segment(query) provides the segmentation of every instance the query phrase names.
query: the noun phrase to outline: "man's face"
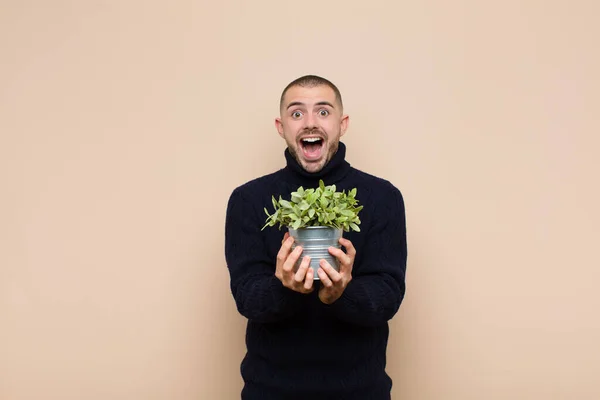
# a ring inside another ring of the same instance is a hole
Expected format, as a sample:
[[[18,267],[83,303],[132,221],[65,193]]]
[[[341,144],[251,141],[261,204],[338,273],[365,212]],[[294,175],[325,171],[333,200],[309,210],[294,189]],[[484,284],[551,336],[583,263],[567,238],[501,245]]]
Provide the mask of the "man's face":
[[[281,109],[281,117],[276,119],[276,126],[280,136],[284,138],[291,154],[306,171],[312,173],[319,172],[331,159],[338,149],[340,137],[345,133],[348,123],[348,116],[342,114],[341,106],[336,100],[335,92],[328,86],[320,85],[311,87],[294,86],[288,89],[284,97]]]

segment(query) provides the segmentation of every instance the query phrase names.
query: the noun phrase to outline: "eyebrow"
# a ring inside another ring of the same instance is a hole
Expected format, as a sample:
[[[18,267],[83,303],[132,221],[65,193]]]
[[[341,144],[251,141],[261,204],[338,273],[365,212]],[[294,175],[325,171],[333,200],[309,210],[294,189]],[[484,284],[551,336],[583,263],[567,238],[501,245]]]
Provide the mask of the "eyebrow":
[[[288,103],[287,109],[294,106],[304,106],[305,104],[301,102],[293,102],[289,104]],[[328,106],[332,108],[336,108],[329,102],[325,101],[320,101],[322,102],[318,102],[314,105],[324,105]]]

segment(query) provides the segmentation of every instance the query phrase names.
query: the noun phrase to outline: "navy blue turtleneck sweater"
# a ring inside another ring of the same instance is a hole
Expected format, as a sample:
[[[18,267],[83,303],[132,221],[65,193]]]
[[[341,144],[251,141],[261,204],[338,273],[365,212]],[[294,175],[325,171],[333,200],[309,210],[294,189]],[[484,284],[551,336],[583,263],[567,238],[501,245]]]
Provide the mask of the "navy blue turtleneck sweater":
[[[381,400],[390,398],[391,380],[385,371],[388,336],[388,321],[395,315],[404,297],[407,250],[404,201],[400,191],[389,182],[353,168],[345,159],[345,146],[340,142],[338,151],[322,171],[313,174],[305,171],[286,149],[286,168],[251,181],[235,189],[228,202],[225,229],[225,256],[230,275],[231,290],[239,312],[248,319],[246,338],[247,353],[241,364],[241,371],[245,384],[241,398],[252,400],[288,400],[297,398]],[[318,187],[319,178],[327,185],[335,184],[338,190],[357,188],[357,198],[364,207],[360,214],[361,232],[345,232],[344,236],[352,242],[357,251],[351,281],[340,298],[331,305],[326,305],[318,299],[318,280],[312,294],[301,294],[284,287],[275,276],[276,259],[285,230],[270,226],[261,231],[266,219],[263,208],[272,209],[271,196],[289,199],[291,192],[302,186],[306,189]]]

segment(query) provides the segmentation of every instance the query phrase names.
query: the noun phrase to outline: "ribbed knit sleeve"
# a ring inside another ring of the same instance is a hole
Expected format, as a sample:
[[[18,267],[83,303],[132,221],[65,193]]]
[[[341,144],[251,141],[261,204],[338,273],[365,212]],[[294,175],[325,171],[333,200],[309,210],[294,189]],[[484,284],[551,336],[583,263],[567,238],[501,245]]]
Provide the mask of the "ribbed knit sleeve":
[[[393,317],[398,310],[405,294],[405,278],[407,254],[405,211],[403,198],[398,189],[393,188],[391,196],[387,196],[380,200],[377,205],[378,214],[374,224],[370,230],[366,232],[367,238],[361,259],[363,265],[354,265],[353,278],[339,299],[327,307],[336,317],[344,321],[360,325],[373,326],[384,324]]]
[[[242,192],[238,187],[231,195],[227,206],[225,228],[225,255],[230,277],[231,290],[239,312],[248,319],[260,322],[274,322],[293,316],[300,306],[303,295],[285,288],[275,276],[275,260],[270,260],[261,231],[264,222],[259,219],[256,209],[244,196]]]

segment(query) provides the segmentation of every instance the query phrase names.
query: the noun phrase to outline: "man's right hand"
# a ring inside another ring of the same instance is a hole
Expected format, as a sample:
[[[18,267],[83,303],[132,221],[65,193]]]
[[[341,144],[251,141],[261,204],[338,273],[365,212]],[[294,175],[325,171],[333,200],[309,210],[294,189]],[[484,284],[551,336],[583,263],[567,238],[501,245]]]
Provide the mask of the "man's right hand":
[[[294,267],[298,259],[302,252],[302,248],[298,246],[292,251],[291,249],[294,239],[286,232],[283,239],[282,244],[277,256],[276,270],[275,275],[282,283],[286,287],[294,291],[302,293],[309,293],[313,291],[313,269],[309,268],[310,262],[310,257],[305,256],[296,272],[294,272]]]

